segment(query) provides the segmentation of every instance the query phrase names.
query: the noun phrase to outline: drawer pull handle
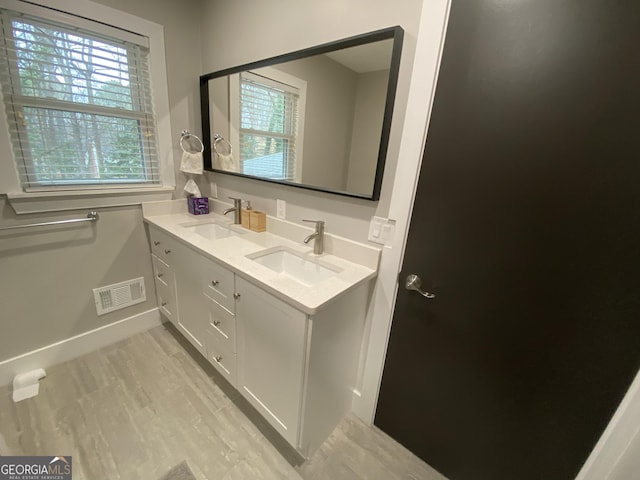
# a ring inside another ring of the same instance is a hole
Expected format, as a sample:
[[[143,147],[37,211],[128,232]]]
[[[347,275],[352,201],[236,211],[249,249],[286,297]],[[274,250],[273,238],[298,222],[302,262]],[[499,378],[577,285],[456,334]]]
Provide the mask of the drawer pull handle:
[[[218,326],[222,323],[221,322],[220,320],[214,320],[213,323],[213,325],[217,327]]]
[[[161,242],[156,240],[156,241],[153,242],[154,246],[156,246],[160,245]]]
[[[217,356],[213,358],[215,359],[214,360],[218,363],[220,363],[222,360],[222,356]]]
[[[163,307],[165,307],[167,304],[167,302],[162,302],[161,305]]]
[[[238,293],[234,293],[233,296],[234,299],[236,299],[240,298],[241,295]]]
[[[158,273],[157,276],[157,278],[162,278],[163,276],[163,274],[162,273]]]
[[[213,286],[217,286],[219,283],[219,281],[217,280],[212,280],[211,282]]]
[[[171,250],[165,249],[164,252],[166,254],[170,254],[171,252]]]

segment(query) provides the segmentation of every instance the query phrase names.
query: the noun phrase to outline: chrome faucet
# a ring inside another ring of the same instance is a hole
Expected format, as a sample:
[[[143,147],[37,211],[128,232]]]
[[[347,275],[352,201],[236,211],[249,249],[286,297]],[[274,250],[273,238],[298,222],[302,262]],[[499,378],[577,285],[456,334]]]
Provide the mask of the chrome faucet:
[[[319,255],[324,253],[324,229],[325,223],[324,221],[310,220],[302,220],[305,222],[315,223],[315,232],[306,237],[303,241],[306,245],[314,238],[314,245],[313,254]]]
[[[234,212],[234,224],[241,224],[241,210],[242,200],[238,198],[230,197],[227,198],[234,200],[234,207],[230,208],[229,208],[223,211],[223,215],[226,215],[231,212]]]

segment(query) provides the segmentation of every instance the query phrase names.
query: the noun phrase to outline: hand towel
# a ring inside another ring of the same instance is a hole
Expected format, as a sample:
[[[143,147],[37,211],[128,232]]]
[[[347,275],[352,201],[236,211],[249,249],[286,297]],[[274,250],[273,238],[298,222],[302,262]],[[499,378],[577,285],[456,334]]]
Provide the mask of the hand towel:
[[[182,172],[196,174],[203,174],[203,157],[201,152],[191,153],[183,151],[180,169]]]
[[[225,155],[217,153],[216,156],[216,168],[227,171],[237,172],[238,170],[234,159],[232,154]]]

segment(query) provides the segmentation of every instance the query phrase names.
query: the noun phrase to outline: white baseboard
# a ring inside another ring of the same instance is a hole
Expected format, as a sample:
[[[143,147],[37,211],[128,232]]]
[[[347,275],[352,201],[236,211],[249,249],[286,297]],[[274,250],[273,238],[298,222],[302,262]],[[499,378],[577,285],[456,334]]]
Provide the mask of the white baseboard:
[[[638,372],[632,384],[596,445],[575,480],[604,480],[617,478],[614,472],[619,462],[627,462],[626,456],[634,454],[637,458],[638,453],[627,451],[638,433],[638,429],[640,425],[640,372]]]
[[[0,362],[0,386],[11,384],[15,375],[38,368],[46,368],[78,357],[84,354],[91,352],[162,324],[162,319],[157,307],[141,313],[61,341]]]

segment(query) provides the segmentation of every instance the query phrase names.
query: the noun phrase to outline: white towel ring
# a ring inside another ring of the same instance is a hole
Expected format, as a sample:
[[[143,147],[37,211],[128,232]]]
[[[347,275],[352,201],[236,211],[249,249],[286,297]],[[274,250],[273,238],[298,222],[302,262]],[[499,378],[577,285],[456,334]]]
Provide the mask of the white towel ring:
[[[204,150],[204,145],[200,138],[196,135],[192,134],[186,130],[183,130],[181,134],[180,145],[181,149],[186,153],[192,154],[197,152],[202,153]],[[198,149],[189,148],[185,147],[185,140],[189,139],[195,139],[199,145]],[[192,150],[196,150],[195,152]]]
[[[232,147],[229,141],[225,139],[220,135],[218,134],[214,134],[213,149],[215,153],[220,155],[221,153],[217,151],[217,144],[221,142],[225,142],[228,147],[228,153],[225,155],[231,155],[232,153]]]

